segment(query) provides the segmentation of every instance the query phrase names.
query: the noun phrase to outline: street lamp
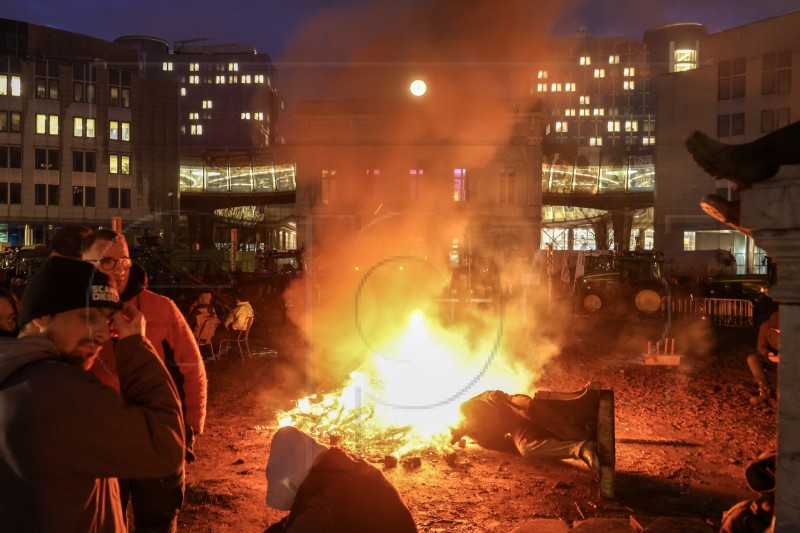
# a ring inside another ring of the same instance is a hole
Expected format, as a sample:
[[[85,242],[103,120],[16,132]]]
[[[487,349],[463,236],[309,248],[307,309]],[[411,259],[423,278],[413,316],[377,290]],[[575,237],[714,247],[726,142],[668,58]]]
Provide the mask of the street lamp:
[[[421,79],[414,79],[409,86],[409,90],[412,95],[416,97],[420,97],[424,95],[427,91],[427,85],[425,81]]]

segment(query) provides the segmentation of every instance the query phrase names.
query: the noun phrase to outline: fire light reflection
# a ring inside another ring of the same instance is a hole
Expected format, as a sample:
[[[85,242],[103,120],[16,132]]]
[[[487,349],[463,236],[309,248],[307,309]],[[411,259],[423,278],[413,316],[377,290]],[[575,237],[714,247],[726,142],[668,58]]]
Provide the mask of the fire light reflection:
[[[381,352],[352,374],[342,389],[327,394],[308,396],[297,401],[297,407],[277,415],[280,426],[292,425],[314,436],[322,442],[331,442],[357,453],[402,456],[427,450],[444,451],[450,448],[451,428],[459,423],[461,402],[485,390],[528,391],[533,379],[532,372],[522,364],[511,361],[498,351],[496,339],[488,339],[470,346],[464,336],[440,326],[416,310],[396,338],[381,347]]]

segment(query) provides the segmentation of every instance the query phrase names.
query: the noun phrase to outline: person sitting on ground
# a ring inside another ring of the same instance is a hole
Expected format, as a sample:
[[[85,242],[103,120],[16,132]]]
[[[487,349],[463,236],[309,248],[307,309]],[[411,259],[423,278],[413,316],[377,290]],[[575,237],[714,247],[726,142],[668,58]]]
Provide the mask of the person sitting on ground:
[[[339,448],[328,448],[294,427],[286,426],[277,430],[272,439],[268,462],[266,469],[267,485],[266,503],[273,508],[290,512],[283,519],[269,527],[265,533],[287,533],[347,532],[415,533],[417,529],[410,511],[395,488],[379,470],[362,459],[352,457]]]
[[[571,459],[581,460],[595,473],[599,473],[598,445],[591,432],[585,427],[580,427],[564,413],[559,413],[549,410],[539,413],[534,412],[533,398],[523,394],[510,395],[500,390],[491,390],[480,394],[464,402],[460,408],[463,418],[462,423],[452,431],[452,442],[456,442],[466,435],[476,441],[480,447],[519,454],[526,458]]]
[[[159,477],[181,472],[184,459],[184,430],[179,397],[174,384],[145,335],[145,320],[135,308],[123,308],[110,278],[84,261],[59,257],[49,258],[31,279],[22,298],[19,321],[22,330],[18,339],[0,338],[0,436],[0,532],[97,532],[126,531],[117,478]],[[111,320],[116,331],[116,369],[121,384],[120,393],[104,385],[88,371],[102,344],[109,339]]]
[[[19,301],[15,294],[9,290],[4,288],[0,288],[0,337],[17,337],[19,330],[18,325],[19,305]]]
[[[757,352],[749,355],[746,360],[759,389],[758,395],[750,399],[753,404],[774,400],[775,393],[768,376],[767,372],[773,373],[777,372],[780,356],[780,326],[779,311],[775,311],[770,314],[769,319],[760,325],[757,343]]]

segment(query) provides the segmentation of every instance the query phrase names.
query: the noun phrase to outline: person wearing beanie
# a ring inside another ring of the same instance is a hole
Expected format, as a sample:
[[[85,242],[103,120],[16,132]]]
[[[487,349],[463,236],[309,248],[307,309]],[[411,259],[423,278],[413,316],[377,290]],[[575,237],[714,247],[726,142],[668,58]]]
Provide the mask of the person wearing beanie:
[[[60,532],[65,531],[117,532],[126,530],[116,478],[164,476],[182,470],[184,450],[183,422],[177,390],[151,344],[145,339],[145,321],[135,308],[123,308],[111,279],[88,263],[61,257],[50,257],[30,280],[22,299],[19,320],[21,331],[18,339],[0,338],[0,477],[0,531]],[[109,339],[112,320],[117,338],[117,368],[123,395],[102,384],[88,369],[93,364],[101,345]]]
[[[352,457],[339,448],[328,448],[294,427],[286,426],[277,430],[272,439],[266,473],[268,483],[266,501],[269,506],[279,510],[288,510],[290,514],[268,528],[265,533],[306,533],[346,531],[352,533],[415,533],[417,529],[410,512],[395,488],[379,470],[362,459]]]
[[[100,229],[88,235],[82,243],[82,257],[112,278],[125,303],[141,312],[148,324],[146,335],[175,382],[180,396],[184,416],[186,461],[195,459],[193,445],[195,435],[202,433],[206,414],[207,380],[204,363],[193,334],[183,315],[173,301],[146,288],[147,281],[145,272],[130,260],[128,246],[124,236],[110,229]],[[140,531],[176,532],[178,517],[184,499],[185,485],[184,473],[182,469],[165,478],[150,479],[139,476],[134,479],[120,478],[120,492],[124,509],[132,502],[134,527]],[[91,370],[106,385],[120,390],[120,382],[115,363],[117,346],[108,340],[104,345]]]

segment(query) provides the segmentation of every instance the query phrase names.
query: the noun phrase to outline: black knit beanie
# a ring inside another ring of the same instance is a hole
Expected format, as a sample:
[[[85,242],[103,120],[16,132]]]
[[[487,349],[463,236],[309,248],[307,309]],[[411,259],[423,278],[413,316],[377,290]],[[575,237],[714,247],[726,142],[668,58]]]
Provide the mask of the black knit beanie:
[[[80,260],[62,257],[50,257],[35,273],[25,287],[22,298],[19,319],[20,328],[32,320],[40,317],[80,308],[95,307],[121,309],[122,305],[118,294],[107,275],[98,271],[92,264]]]

